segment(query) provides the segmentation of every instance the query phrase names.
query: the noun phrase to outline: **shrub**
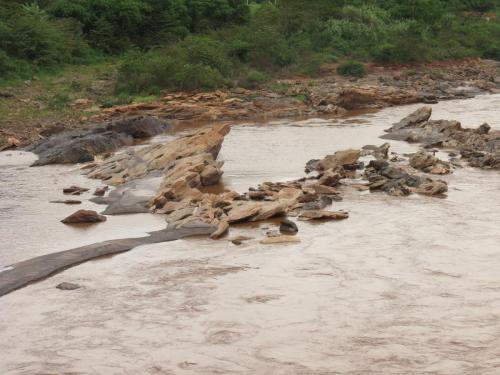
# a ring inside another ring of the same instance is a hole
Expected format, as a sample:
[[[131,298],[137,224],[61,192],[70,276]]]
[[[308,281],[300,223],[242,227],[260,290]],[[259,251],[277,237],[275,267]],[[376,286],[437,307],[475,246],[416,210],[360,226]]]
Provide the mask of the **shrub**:
[[[265,82],[269,80],[269,76],[266,74],[256,70],[252,69],[246,73],[244,79],[240,80],[240,85],[245,88],[250,89],[254,89],[258,87]]]
[[[366,75],[366,68],[364,64],[357,61],[348,61],[341,64],[337,67],[337,72],[339,75],[357,77],[362,77]]]

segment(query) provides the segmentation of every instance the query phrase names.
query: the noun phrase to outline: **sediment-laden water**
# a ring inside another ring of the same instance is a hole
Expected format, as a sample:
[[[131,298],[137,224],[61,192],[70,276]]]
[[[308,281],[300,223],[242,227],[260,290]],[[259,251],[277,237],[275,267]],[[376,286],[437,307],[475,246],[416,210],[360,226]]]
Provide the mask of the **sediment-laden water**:
[[[451,189],[446,200],[416,195],[399,199],[381,194],[352,193],[333,207],[350,211],[349,220],[322,224],[298,223],[301,244],[266,246],[258,243],[273,222],[233,228],[229,238],[245,233],[256,238],[237,246],[225,240],[191,239],[140,247],[126,254],[89,262],[0,298],[0,374],[70,373],[81,374],[417,374],[499,374],[500,366],[500,173],[466,168],[446,177]],[[27,168],[28,162],[16,153],[9,157],[16,163],[3,162],[10,156],[1,155],[0,215],[1,230],[0,263],[4,265],[41,254],[114,237],[127,237],[163,227],[163,219],[149,215],[117,217],[82,231],[64,226],[58,221],[76,208],[45,203],[59,198],[62,185],[77,184],[95,188],[99,182],[90,182],[68,167]],[[242,191],[267,179],[274,181],[302,177],[305,161],[345,148],[384,143],[378,137],[385,129],[417,107],[411,105],[339,120],[282,121],[270,124],[236,126],[227,137],[219,158],[225,161],[224,185]],[[433,118],[456,119],[471,127],[485,122],[500,129],[500,95],[435,104]],[[63,281],[78,283],[84,287],[73,291],[60,291],[54,286]],[[410,152],[418,146],[392,141],[393,151]]]

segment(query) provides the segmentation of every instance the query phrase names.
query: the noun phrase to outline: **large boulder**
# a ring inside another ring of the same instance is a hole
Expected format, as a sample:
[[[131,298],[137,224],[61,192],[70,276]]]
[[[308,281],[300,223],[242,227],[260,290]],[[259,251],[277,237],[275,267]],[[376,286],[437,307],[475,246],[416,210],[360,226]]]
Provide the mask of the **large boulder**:
[[[93,129],[85,131],[69,132],[57,134],[32,145],[26,149],[36,154],[40,157],[33,165],[38,166],[50,164],[67,164],[82,163],[92,161],[96,155],[112,152],[121,147],[132,144],[134,139],[138,139],[147,138],[159,134],[168,129],[169,125],[155,117],[149,116],[142,116],[123,119],[96,127]]]

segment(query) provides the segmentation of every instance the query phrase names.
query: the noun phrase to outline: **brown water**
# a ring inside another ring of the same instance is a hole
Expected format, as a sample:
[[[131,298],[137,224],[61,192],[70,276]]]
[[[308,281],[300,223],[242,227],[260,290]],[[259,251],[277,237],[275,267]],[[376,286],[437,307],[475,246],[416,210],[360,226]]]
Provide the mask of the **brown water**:
[[[223,240],[192,239],[146,246],[115,257],[87,263],[0,298],[0,374],[410,374],[500,374],[500,173],[466,168],[449,175],[450,191],[446,200],[425,197],[395,198],[380,194],[354,193],[334,207],[351,212],[347,221],[322,224],[298,223],[301,243],[284,246],[263,246],[258,241],[272,224],[232,230],[231,235],[246,234],[256,237],[239,247]],[[305,161],[343,148],[382,143],[376,136],[415,107],[390,108],[346,123],[321,120],[298,122],[285,121],[268,125],[235,127],[226,140],[220,157],[225,160],[225,183],[239,190],[266,180],[276,180],[302,176]],[[436,104],[434,118],[458,119],[473,127],[485,121],[500,129],[500,95]],[[53,287],[64,280],[85,286],[75,291],[59,291]],[[16,245],[19,237],[14,227],[9,241],[9,232],[2,232],[4,241]],[[394,141],[393,148],[404,153],[415,147]],[[33,241],[45,242],[31,235]]]

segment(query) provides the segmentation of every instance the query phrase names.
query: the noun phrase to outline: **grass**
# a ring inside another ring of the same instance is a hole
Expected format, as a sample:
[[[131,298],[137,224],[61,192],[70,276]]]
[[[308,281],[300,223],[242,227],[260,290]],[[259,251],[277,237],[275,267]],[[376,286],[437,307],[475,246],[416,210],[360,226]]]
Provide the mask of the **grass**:
[[[112,59],[85,66],[69,66],[57,71],[45,71],[38,74],[31,80],[17,80],[4,81],[0,86],[0,90],[13,95],[13,97],[0,97],[0,117],[3,122],[12,124],[16,126],[23,126],[23,123],[38,121],[50,121],[54,119],[68,118],[76,119],[94,114],[98,111],[97,106],[108,99],[114,97],[114,88],[117,65],[117,61]],[[91,99],[95,104],[80,106],[72,105],[76,99]]]

